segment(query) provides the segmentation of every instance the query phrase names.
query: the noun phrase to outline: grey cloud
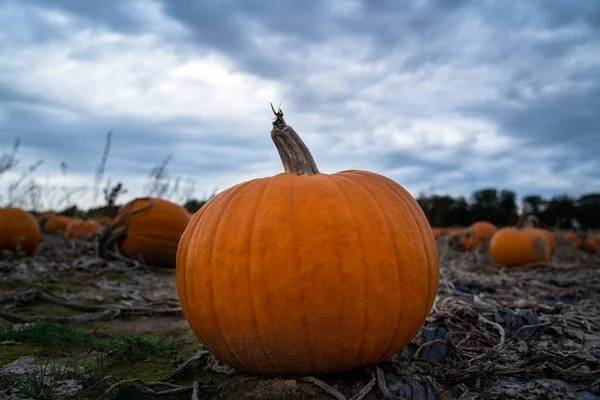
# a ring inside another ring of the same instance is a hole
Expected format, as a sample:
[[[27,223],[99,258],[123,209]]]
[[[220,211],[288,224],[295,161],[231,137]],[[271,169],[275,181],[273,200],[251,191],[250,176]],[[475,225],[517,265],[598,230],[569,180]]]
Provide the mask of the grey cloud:
[[[197,120],[175,119],[152,124],[137,119],[123,118],[106,121],[94,116],[89,116],[75,123],[61,122],[30,109],[2,101],[3,96],[0,103],[6,115],[0,122],[0,147],[9,148],[16,137],[21,139],[22,145],[46,160],[55,160],[47,168],[58,168],[58,162],[65,161],[72,171],[83,173],[93,173],[100,160],[108,130],[113,130],[112,144],[106,173],[141,175],[145,175],[168,155],[173,153],[173,158],[168,168],[172,175],[187,174],[209,174],[220,173],[244,168],[249,163],[256,163],[263,160],[266,152],[270,150],[261,142],[249,137],[245,137],[241,129],[230,132],[231,127]],[[180,128],[194,126],[195,133],[179,133]],[[40,99],[33,99],[40,104],[45,104]],[[25,101],[28,97],[22,97],[19,101]],[[9,98],[14,100],[17,95],[13,95]],[[270,140],[267,130],[266,138]]]
[[[138,32],[144,29],[144,25],[140,23],[140,20],[136,14],[132,12],[133,1],[105,0],[98,2],[71,0],[29,0],[30,3],[39,7],[69,12],[83,18],[100,23],[121,32]]]
[[[522,106],[517,108],[513,107],[503,107],[497,103],[481,104],[467,111],[496,122],[505,134],[525,139],[534,147],[542,147],[551,144],[561,144],[565,146],[564,151],[572,157],[584,157],[594,159],[594,154],[600,153],[600,115],[597,110],[600,109],[600,82],[594,86],[584,91],[574,93],[565,92],[549,95],[543,95],[531,100],[523,100],[519,93],[518,86],[511,88],[508,97],[520,99]]]

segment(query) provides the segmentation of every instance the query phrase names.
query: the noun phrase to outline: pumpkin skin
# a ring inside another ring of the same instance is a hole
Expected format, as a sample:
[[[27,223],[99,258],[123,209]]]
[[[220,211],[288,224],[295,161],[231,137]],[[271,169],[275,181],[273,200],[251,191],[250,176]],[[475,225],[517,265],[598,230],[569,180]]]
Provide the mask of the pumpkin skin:
[[[120,251],[124,256],[134,259],[142,259],[145,263],[159,267],[175,267],[178,243],[191,217],[185,208],[170,201],[158,198],[140,198],[131,201],[121,207],[118,214],[107,228],[105,236],[100,239],[100,248],[113,232],[124,237],[115,240]]]
[[[550,255],[552,256],[554,253],[556,249],[556,240],[553,233],[550,231],[546,229],[540,228],[532,228],[530,229],[535,229],[545,236],[550,246]]]
[[[89,239],[92,235],[100,230],[101,226],[96,220],[90,220],[74,219],[69,222],[66,228],[65,233],[65,237],[69,239],[85,240]]]
[[[37,219],[30,213],[19,208],[8,207],[6,208],[0,208],[0,253],[4,251],[9,251],[16,254],[19,248],[23,252],[29,256],[35,255],[41,239],[41,231]]]
[[[584,239],[580,238],[575,241],[573,247],[577,250],[579,250],[594,254],[595,253],[597,253],[597,245],[595,240],[591,238],[586,238]]]
[[[480,245],[485,249],[489,248],[489,242],[491,238],[495,233],[497,231],[497,227],[493,224],[487,221],[479,221],[471,225],[468,229],[468,233],[462,235],[461,239],[461,243],[465,251],[473,251]]]
[[[113,219],[107,216],[103,216],[98,219],[98,222],[103,226],[107,226],[111,224],[112,220]]]
[[[546,262],[550,260],[550,244],[545,235],[536,228],[524,228],[522,229],[510,227],[500,229],[495,233],[490,242],[490,257],[495,263],[509,267],[516,267],[539,262]]]
[[[67,227],[67,226],[71,220],[71,218],[64,216],[57,216],[53,217],[45,221],[43,228],[45,232],[55,234],[63,234]]]
[[[40,227],[44,228],[43,227],[46,221],[56,216],[56,214],[52,212],[44,212],[37,217],[37,219],[39,222]]]
[[[572,242],[577,240],[577,234],[574,232],[568,232],[563,235],[564,239],[565,239]]]
[[[353,170],[329,174],[313,173],[284,173],[239,184],[215,196],[193,216],[180,241],[177,258],[177,289],[184,314],[196,336],[219,359],[241,372],[264,375],[293,376],[342,372],[381,361],[400,351],[416,334],[430,311],[436,295],[439,277],[439,262],[435,240],[427,220],[416,200],[397,183],[385,177],[370,172]]]

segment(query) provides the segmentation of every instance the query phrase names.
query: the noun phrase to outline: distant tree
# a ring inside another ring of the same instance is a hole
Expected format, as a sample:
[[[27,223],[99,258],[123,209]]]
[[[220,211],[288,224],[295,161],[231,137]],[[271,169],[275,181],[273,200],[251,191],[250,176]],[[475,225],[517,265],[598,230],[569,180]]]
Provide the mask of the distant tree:
[[[506,226],[515,225],[517,218],[516,192],[508,190],[497,190],[490,187],[473,193],[470,202],[466,201],[464,197],[455,198],[447,195],[442,196],[436,195],[428,196],[423,193],[419,194],[417,201],[422,208],[429,222],[433,226],[445,227],[450,226],[467,226],[476,221],[486,220],[500,226]],[[527,207],[529,211],[537,215],[542,225],[547,228],[554,228],[558,224],[561,229],[573,228],[571,220],[575,219],[586,229],[600,229],[600,193],[588,193],[576,199],[563,195],[553,197],[548,200],[539,195],[531,194],[523,198],[523,205]]]
[[[522,201],[524,206],[528,208],[530,212],[536,215],[540,214],[545,204],[544,200],[541,196],[537,195],[530,195],[523,197]]]
[[[454,201],[449,211],[448,223],[443,226],[463,226],[467,225],[467,221],[471,221],[469,205],[464,197],[460,197]]]
[[[58,212],[58,214],[70,217],[80,218],[81,217],[85,214],[83,210],[79,209],[76,205],[72,205],[72,206],[66,208],[61,211]]]
[[[570,227],[569,219],[577,217],[575,200],[567,195],[553,196],[546,204],[544,209],[539,216],[543,225],[547,227],[553,227],[558,224],[561,223],[559,227],[564,228]]]
[[[498,201],[498,213],[492,222],[496,224],[505,226],[508,225],[514,225],[517,221],[518,216],[517,216],[516,193],[512,191],[508,190],[501,190]]]
[[[491,222],[496,223],[499,208],[498,205],[498,193],[496,189],[488,188],[473,193],[471,203],[471,217],[467,223],[472,223],[476,221],[487,220]]]
[[[600,193],[584,194],[575,202],[576,209],[575,217],[587,228],[596,228],[600,227]]]
[[[195,213],[203,206],[207,203],[207,200],[203,200],[191,199],[187,201],[186,201],[183,206],[189,213]]]

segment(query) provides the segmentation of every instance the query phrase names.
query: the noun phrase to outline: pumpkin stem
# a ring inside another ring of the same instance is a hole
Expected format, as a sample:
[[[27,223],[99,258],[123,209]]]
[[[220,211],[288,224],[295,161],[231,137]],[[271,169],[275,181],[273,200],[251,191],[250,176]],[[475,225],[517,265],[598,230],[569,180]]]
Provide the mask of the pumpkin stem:
[[[118,242],[124,240],[127,235],[127,229],[124,227],[115,230],[106,226],[100,235],[98,243],[97,252],[98,257],[105,260],[114,260],[115,258],[111,251],[113,246]]]
[[[100,258],[108,260],[115,257],[110,257],[108,248],[117,242],[126,238],[127,232],[127,227],[125,226],[120,227],[127,219],[148,209],[152,206],[152,198],[148,197],[136,199],[126,204],[121,212],[109,225],[105,227],[100,236],[98,243],[97,253]],[[135,200],[148,200],[148,204],[137,210],[124,213],[133,205],[133,204]]]
[[[517,221],[516,225],[514,226],[518,229],[521,229],[525,227],[525,223],[527,220],[528,213],[524,210],[523,210]]]
[[[280,110],[276,111],[271,103],[271,107],[276,117],[273,123],[273,128],[271,134],[272,139],[278,151],[286,173],[297,175],[312,175],[320,173],[310,151],[300,137],[291,126],[287,125],[283,117],[283,112]]]

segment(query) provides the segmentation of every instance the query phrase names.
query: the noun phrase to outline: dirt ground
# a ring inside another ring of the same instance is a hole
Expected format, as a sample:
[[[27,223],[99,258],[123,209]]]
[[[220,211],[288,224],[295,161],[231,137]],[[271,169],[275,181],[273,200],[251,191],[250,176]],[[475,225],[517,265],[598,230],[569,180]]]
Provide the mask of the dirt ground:
[[[343,375],[289,379],[269,378],[243,375],[218,362],[195,338],[181,313],[176,292],[174,271],[147,267],[122,261],[108,262],[96,258],[92,243],[72,244],[61,238],[45,236],[38,254],[33,258],[0,261],[0,399],[38,398],[117,399],[159,398],[174,399],[419,399],[600,399],[600,256],[576,252],[565,242],[561,242],[552,263],[523,269],[506,270],[493,265],[485,254],[459,252],[449,249],[442,239],[439,244],[441,275],[438,296],[424,327],[408,346],[392,358],[375,366]]]

